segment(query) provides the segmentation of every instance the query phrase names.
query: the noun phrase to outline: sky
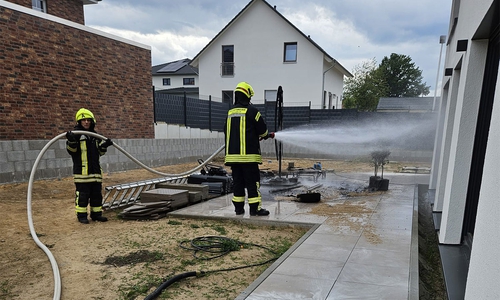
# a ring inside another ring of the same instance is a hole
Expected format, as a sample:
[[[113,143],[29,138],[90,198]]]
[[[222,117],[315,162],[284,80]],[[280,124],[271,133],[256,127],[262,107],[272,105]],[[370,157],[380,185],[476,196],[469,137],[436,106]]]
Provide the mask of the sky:
[[[393,53],[410,56],[417,67],[422,71],[423,81],[431,87],[429,96],[433,96],[438,77],[437,93],[439,97],[446,45],[439,44],[440,36],[448,34],[451,6],[452,0],[420,0],[416,1],[388,0],[265,0],[272,6],[276,6],[279,12],[305,34],[309,36],[326,52],[352,73],[355,67],[373,59],[378,63]],[[156,65],[186,58],[194,58],[251,0],[103,0],[95,4],[85,6],[85,24],[96,29],[150,46],[152,54],[152,64]],[[442,53],[441,63],[438,69],[440,53]]]

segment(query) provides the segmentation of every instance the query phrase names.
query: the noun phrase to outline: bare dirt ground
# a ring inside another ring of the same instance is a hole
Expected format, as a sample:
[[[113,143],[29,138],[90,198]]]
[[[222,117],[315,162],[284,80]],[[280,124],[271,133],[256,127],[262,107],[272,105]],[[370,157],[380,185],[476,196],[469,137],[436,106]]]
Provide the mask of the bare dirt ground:
[[[78,223],[74,211],[74,185],[71,177],[60,179],[35,181],[33,186],[32,207],[34,226],[37,236],[48,247],[58,263],[62,284],[61,299],[77,300],[82,299],[143,299],[168,278],[181,273],[200,270],[205,271],[227,269],[271,260],[284,252],[306,232],[308,228],[286,227],[264,227],[226,221],[179,219],[165,218],[153,221],[126,221],[119,218],[116,210],[103,213],[110,219],[105,223],[92,222],[88,225]],[[54,291],[53,271],[47,256],[35,243],[30,234],[27,213],[27,183],[0,185],[0,299],[52,299]],[[233,299],[261,274],[271,263],[260,266],[208,274],[207,276],[186,278],[170,287],[157,299]],[[223,236],[244,243],[256,244],[266,248],[238,244],[238,249],[220,258],[205,260],[193,257],[194,252],[179,246],[182,241],[189,241],[202,236]],[[103,186],[107,186],[159,177],[143,169],[105,175]],[[368,161],[322,161],[323,168],[351,172],[368,172],[374,169]],[[198,166],[194,163],[160,167],[156,170],[167,173],[180,173]],[[294,162],[295,167],[311,168],[315,161],[304,159],[283,160],[282,166],[286,167],[289,162]],[[404,164],[393,163],[386,166],[386,172],[399,171]],[[261,168],[277,170],[276,160],[266,161]],[[428,165],[412,163],[412,166]]]

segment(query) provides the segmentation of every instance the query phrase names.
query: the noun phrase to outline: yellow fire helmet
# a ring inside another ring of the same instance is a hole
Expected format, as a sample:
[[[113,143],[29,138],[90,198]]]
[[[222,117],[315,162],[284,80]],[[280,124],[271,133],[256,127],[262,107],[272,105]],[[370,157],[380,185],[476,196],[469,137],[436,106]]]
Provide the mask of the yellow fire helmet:
[[[241,92],[244,94],[249,98],[252,98],[250,97],[254,96],[254,91],[252,87],[246,82],[239,82],[235,89],[235,92]]]
[[[76,122],[77,122],[83,119],[92,119],[95,124],[96,122],[94,115],[90,110],[84,108],[80,108],[82,109],[79,109],[75,116],[75,118]]]

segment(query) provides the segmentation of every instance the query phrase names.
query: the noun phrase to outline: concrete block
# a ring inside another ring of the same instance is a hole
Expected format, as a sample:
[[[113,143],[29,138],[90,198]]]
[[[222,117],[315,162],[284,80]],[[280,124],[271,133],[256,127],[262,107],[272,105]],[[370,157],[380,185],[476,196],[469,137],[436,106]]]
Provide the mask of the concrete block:
[[[7,153],[5,152],[0,152],[0,163],[6,163],[8,161],[7,158]]]
[[[54,153],[56,158],[60,159],[64,159],[70,157],[70,154],[65,150],[67,149],[54,149]]]
[[[16,151],[25,151],[29,150],[29,144],[27,140],[14,140],[16,141],[12,141],[13,150]]]
[[[158,183],[154,186],[158,189],[163,188],[170,189],[187,190],[191,192],[200,192],[201,194],[202,199],[207,199],[209,194],[209,187],[208,185],[196,184],[186,184],[174,183],[170,183],[164,182],[166,183]]]
[[[13,162],[21,161],[25,160],[25,152],[23,151],[11,151],[7,153],[7,160]]]
[[[160,189],[149,190],[141,193],[140,197],[141,203],[147,203],[165,201],[171,201],[171,206],[173,209],[189,205],[189,190],[178,190],[174,189],[158,188]]]
[[[2,172],[2,174],[6,173],[11,174],[15,170],[14,166],[14,162],[0,162],[0,169]],[[8,180],[7,182],[9,182]]]
[[[44,153],[43,157],[49,159],[54,159],[56,158],[55,151],[54,149],[49,149]]]
[[[48,141],[42,140],[30,140],[28,141],[29,149],[32,150],[41,150],[46,145]],[[56,143],[55,142],[56,147],[60,148],[60,146]],[[64,146],[65,148],[65,143]]]
[[[202,192],[189,191],[189,203],[192,204],[201,202],[204,199],[203,196]]]
[[[0,141],[0,150],[3,152],[8,152],[13,151],[13,148],[12,141]]]
[[[25,151],[25,156],[27,160],[31,160],[35,161],[38,156],[40,152],[40,150],[27,150],[29,151]]]
[[[16,161],[18,162],[14,162],[15,170],[19,172],[26,172],[24,171],[30,172],[32,168],[32,163],[29,161]]]

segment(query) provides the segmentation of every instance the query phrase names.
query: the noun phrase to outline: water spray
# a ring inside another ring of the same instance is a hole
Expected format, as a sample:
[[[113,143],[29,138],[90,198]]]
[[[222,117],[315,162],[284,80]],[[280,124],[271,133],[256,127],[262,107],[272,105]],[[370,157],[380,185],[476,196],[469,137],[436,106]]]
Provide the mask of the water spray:
[[[433,135],[436,125],[432,122],[424,122],[413,120],[374,120],[376,121],[360,123],[348,122],[348,124],[330,125],[311,125],[286,129],[275,133],[275,140],[281,142],[321,153],[330,154],[335,153],[334,148],[335,150],[346,148],[353,152],[368,153],[375,150],[395,148],[406,149],[410,149],[417,146],[417,141],[420,141],[422,136],[427,135]]]

